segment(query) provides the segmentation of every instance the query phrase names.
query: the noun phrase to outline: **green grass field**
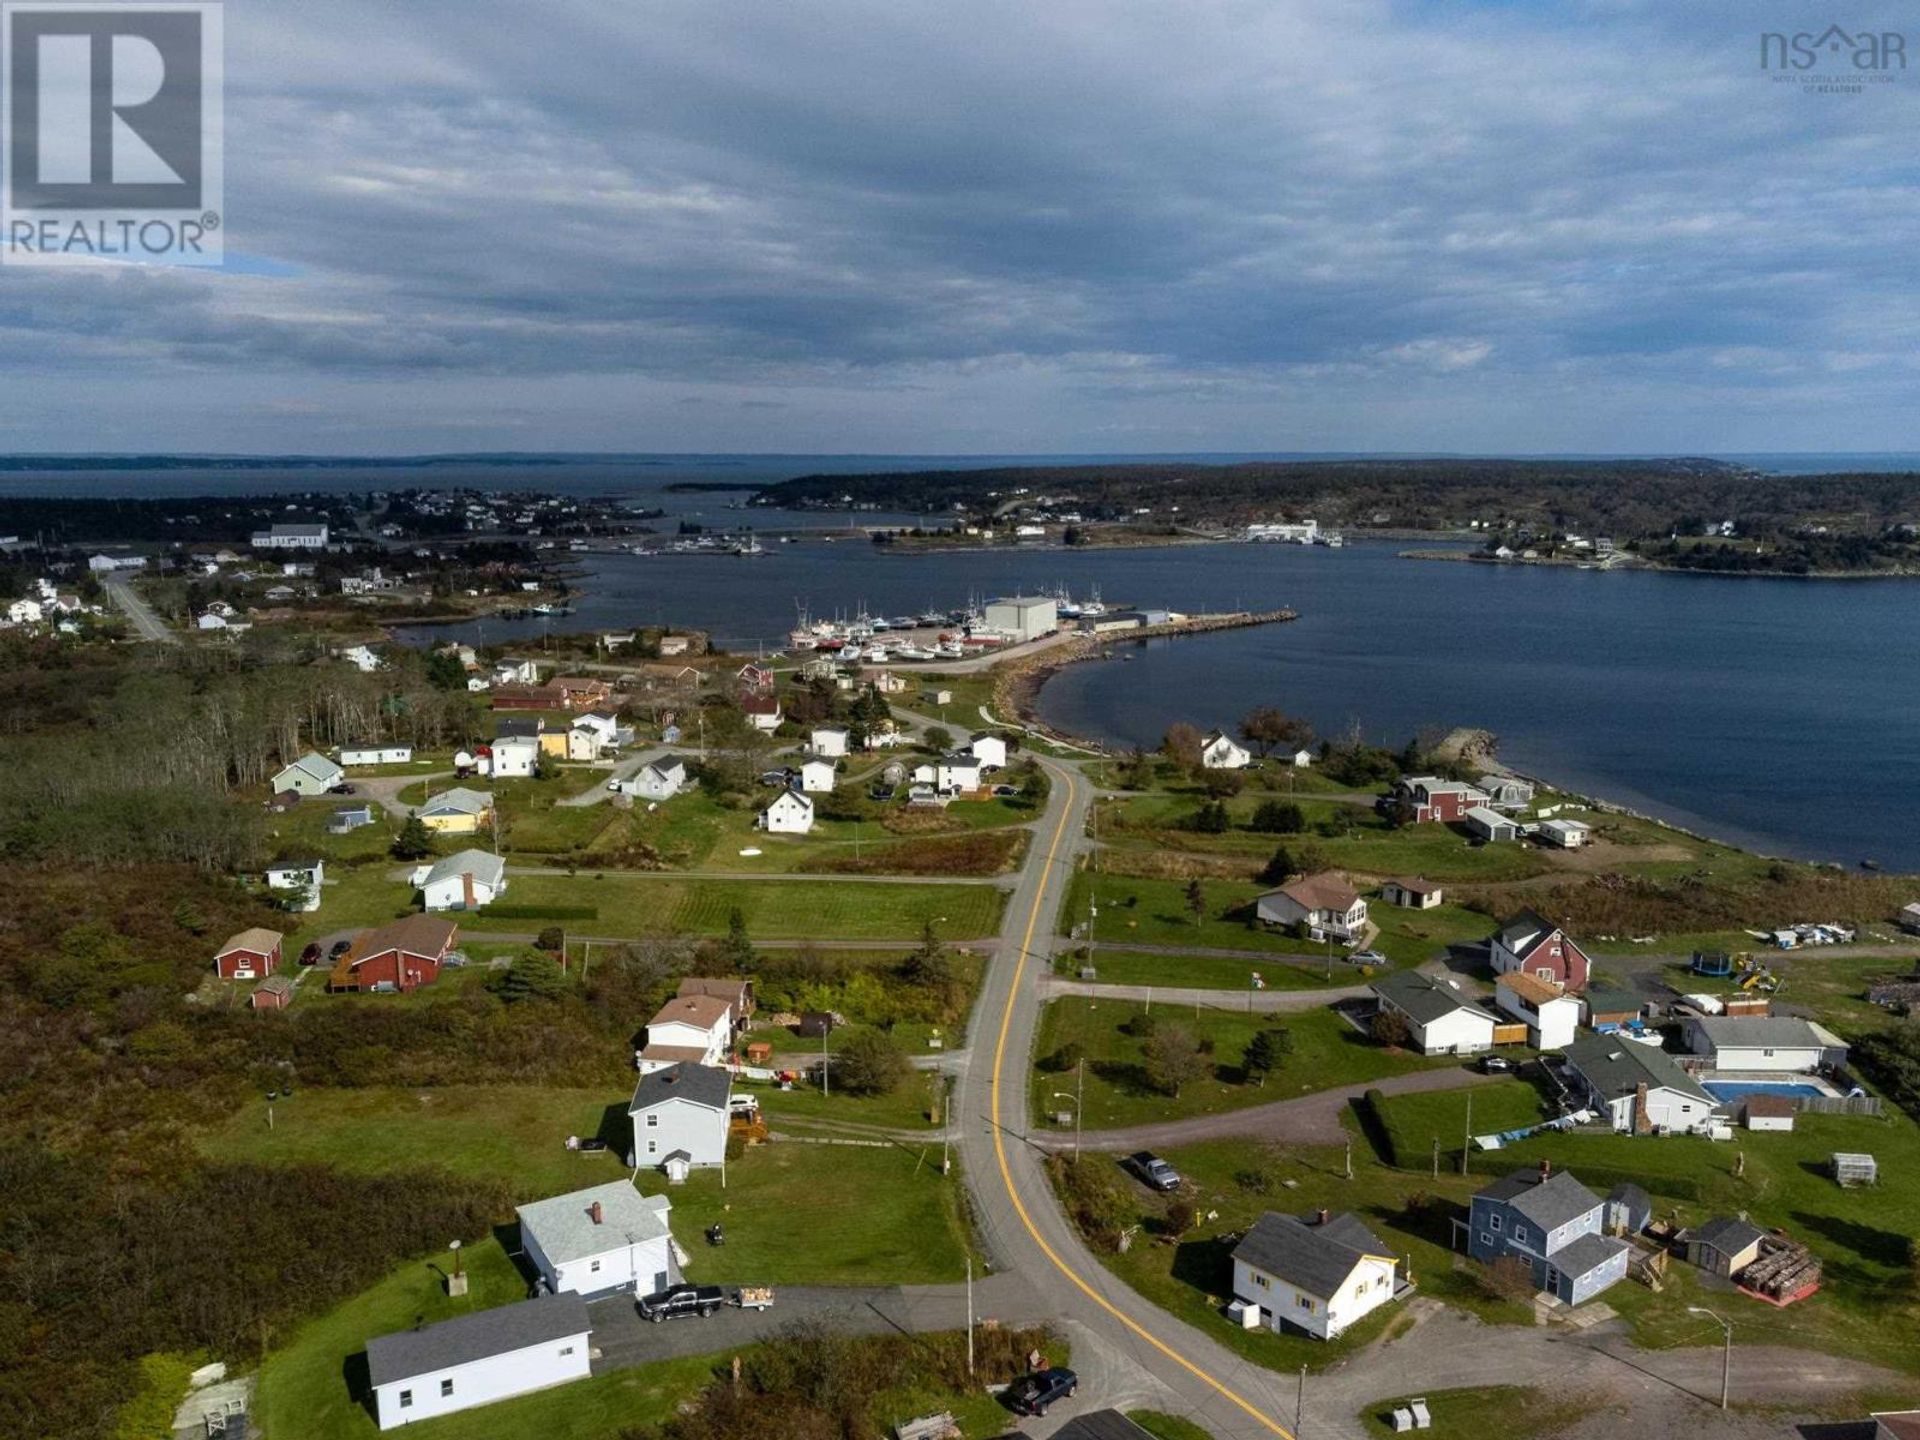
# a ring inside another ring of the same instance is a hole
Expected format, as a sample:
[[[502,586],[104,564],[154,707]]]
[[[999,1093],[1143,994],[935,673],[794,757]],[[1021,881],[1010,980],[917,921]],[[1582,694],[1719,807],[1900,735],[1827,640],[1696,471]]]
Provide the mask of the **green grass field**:
[[[1336,959],[1330,980],[1318,955],[1237,957],[1136,952],[1099,948],[1093,957],[1098,983],[1211,989],[1243,993],[1251,988],[1251,975],[1258,971],[1268,989],[1323,989],[1357,983],[1362,977],[1358,969]],[[1063,952],[1055,968],[1063,977],[1078,978],[1081,965],[1080,951]],[[1223,995],[1218,1004],[1232,1004],[1232,995]]]
[[[1213,1047],[1211,1073],[1185,1086],[1176,1098],[1151,1086],[1143,1064],[1145,1041],[1123,1033],[1119,1027],[1147,1010],[1143,1004],[1064,997],[1049,1003],[1043,1013],[1034,1053],[1043,1062],[1071,1041],[1085,1057],[1083,1125],[1089,1129],[1107,1129],[1223,1111],[1288,1099],[1303,1094],[1453,1062],[1434,1061],[1377,1046],[1328,1009],[1268,1017],[1174,1004],[1155,1004],[1151,1013],[1158,1024],[1185,1027]],[[1253,1034],[1265,1028],[1285,1028],[1293,1036],[1293,1055],[1262,1086],[1244,1082],[1240,1070],[1242,1055]],[[1072,1101],[1051,1099],[1052,1091],[1073,1092],[1075,1074],[1036,1068],[1031,1083],[1033,1112],[1037,1117],[1072,1108]]]
[[[1526,1440],[1558,1432],[1606,1407],[1591,1396],[1543,1387],[1511,1386],[1486,1386],[1427,1392],[1424,1396],[1432,1421],[1430,1433],[1436,1440]],[[1370,1405],[1359,1416],[1369,1436],[1392,1437],[1391,1413],[1407,1396]]]
[[[1401,1166],[1413,1170],[1430,1164],[1434,1140],[1440,1140],[1442,1168],[1456,1169],[1467,1128],[1470,1107],[1473,1134],[1487,1134],[1519,1128],[1546,1117],[1537,1091],[1525,1081],[1511,1080],[1476,1086],[1469,1091],[1436,1092],[1385,1097],[1380,1106],[1382,1122]],[[1476,1155],[1471,1159],[1483,1168],[1500,1165],[1499,1157]]]

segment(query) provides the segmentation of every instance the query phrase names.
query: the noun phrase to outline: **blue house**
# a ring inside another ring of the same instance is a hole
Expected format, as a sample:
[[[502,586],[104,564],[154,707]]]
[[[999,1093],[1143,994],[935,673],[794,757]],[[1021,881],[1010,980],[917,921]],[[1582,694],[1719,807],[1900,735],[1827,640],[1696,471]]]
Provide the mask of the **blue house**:
[[[1518,1171],[1482,1189],[1471,1200],[1468,1242],[1469,1255],[1484,1263],[1515,1256],[1529,1263],[1536,1287],[1571,1305],[1579,1305],[1626,1276],[1630,1248],[1625,1241],[1605,1235],[1607,1202],[1564,1172],[1554,1172],[1547,1161],[1536,1171]]]

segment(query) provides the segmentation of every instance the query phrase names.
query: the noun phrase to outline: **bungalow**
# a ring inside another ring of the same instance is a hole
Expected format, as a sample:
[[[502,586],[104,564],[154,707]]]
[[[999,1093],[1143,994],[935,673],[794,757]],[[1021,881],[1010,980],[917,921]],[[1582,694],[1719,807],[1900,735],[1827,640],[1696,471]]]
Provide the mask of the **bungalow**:
[[[1249,751],[1235,742],[1223,732],[1214,731],[1202,741],[1201,760],[1204,769],[1235,769],[1244,768],[1250,764],[1252,757]]]
[[[267,977],[275,973],[281,963],[283,934],[263,927],[251,927],[235,934],[226,941],[216,954],[215,961],[216,975],[225,980],[249,980]]]
[[[1352,1214],[1321,1210],[1302,1218],[1268,1211],[1248,1230],[1233,1252],[1233,1295],[1249,1307],[1257,1307],[1268,1327],[1276,1333],[1292,1330],[1320,1339],[1333,1339],[1361,1318],[1403,1294],[1393,1250]]]
[[[516,1207],[521,1244],[543,1290],[556,1295],[599,1296],[625,1290],[647,1295],[680,1280],[667,1218],[672,1206],[666,1196],[642,1196],[629,1180],[618,1180]]]
[[[370,1340],[366,1348],[368,1377],[377,1425],[382,1431],[589,1377],[592,1324],[585,1303],[577,1296],[543,1296]]]
[[[416,883],[422,894],[423,907],[426,911],[471,910],[489,904],[506,890],[508,882],[504,862],[500,857],[478,849],[467,849],[442,858],[416,873]]]
[[[1693,1054],[1708,1056],[1716,1070],[1813,1073],[1828,1065],[1845,1064],[1847,1044],[1825,1028],[1810,1021],[1781,1016],[1755,1015],[1732,1017],[1689,1017],[1684,1028],[1687,1047]]]
[[[338,960],[327,984],[332,991],[386,992],[410,992],[435,980],[452,949],[458,928],[453,922],[422,914],[414,915],[360,933]]]
[[[777,730],[783,719],[782,708],[778,696],[770,692],[754,692],[743,697],[741,703],[742,709],[749,723],[757,730],[768,733]]]
[[[640,1074],[629,1109],[635,1146],[629,1161],[636,1169],[641,1165],[665,1165],[671,1156],[685,1156],[684,1163],[689,1168],[717,1167],[724,1164],[730,1117],[731,1077],[724,1068],[682,1062]]]
[[[1716,1100],[1658,1046],[1591,1032],[1580,1034],[1562,1047],[1569,1084],[1589,1108],[1607,1113],[1616,1132],[1631,1134],[1702,1133],[1712,1126]]]
[[[249,1007],[256,1010],[269,1009],[286,1009],[292,1002],[296,992],[296,981],[287,975],[271,975],[259,984],[249,996]]]
[[[1005,768],[1008,762],[1008,745],[1004,736],[988,732],[973,734],[969,741],[968,748],[983,770],[997,770]]]
[[[372,766],[411,763],[413,756],[412,747],[401,745],[365,746],[344,748],[340,751],[339,760],[342,765]]]
[[[814,803],[804,795],[788,789],[771,802],[759,815],[759,827],[770,834],[808,834],[814,822]]]
[[[265,871],[265,882],[270,889],[292,892],[282,904],[287,908],[309,913],[319,908],[324,877],[324,862],[319,859],[274,861]]]
[[[1444,891],[1440,884],[1417,877],[1390,879],[1382,884],[1382,899],[1392,905],[1404,908],[1424,909],[1435,908],[1444,902]]]
[[[1475,1053],[1490,1049],[1495,1042],[1496,1017],[1460,991],[1455,982],[1437,979],[1417,971],[1393,971],[1369,987],[1383,1009],[1402,1017],[1407,1024],[1411,1046],[1426,1055]]]
[[[681,1062],[711,1066],[722,1065],[732,1041],[734,1028],[732,1005],[723,997],[701,993],[678,995],[664,1005],[647,1024],[644,1046],[636,1053],[637,1066],[642,1076]]]
[[[1565,933],[1529,908],[1508,921],[1489,941],[1489,960],[1494,973],[1502,974],[1523,970],[1539,977],[1556,981],[1568,990],[1577,992],[1585,989],[1591,968],[1589,958]]]
[[[1743,1218],[1717,1217],[1677,1237],[1689,1261],[1712,1274],[1734,1281],[1759,1255],[1766,1233]]]
[[[1485,804],[1498,809],[1522,809],[1533,803],[1536,788],[1531,782],[1518,777],[1488,774],[1481,776],[1477,784],[1486,797]]]
[[[494,684],[510,686],[537,686],[540,681],[540,672],[537,662],[530,660],[502,660],[495,664],[492,674]]]
[[[685,977],[679,983],[677,994],[682,997],[700,995],[715,997],[727,1002],[730,1014],[730,1022],[736,1035],[746,1027],[757,1006],[752,979]]]
[[[365,804],[337,808],[326,822],[326,831],[331,834],[345,834],[374,823],[372,806]]]
[[[837,772],[833,761],[818,755],[807,755],[802,758],[797,768],[800,789],[806,793],[831,793],[835,788]]]
[[[982,763],[971,751],[958,751],[940,758],[936,775],[936,784],[939,789],[952,793],[967,792],[979,789],[982,784]]]
[[[491,747],[491,775],[495,778],[531,778],[536,774],[542,751],[541,739],[537,736],[511,735],[496,738]]]
[[[1469,834],[1477,839],[1491,843],[1516,841],[1519,836],[1519,827],[1513,820],[1488,806],[1477,805],[1468,809],[1461,819]]]
[[[850,733],[846,728],[837,726],[814,727],[811,732],[810,743],[812,754],[830,758],[846,757],[849,752]]]
[[[1579,848],[1587,843],[1591,835],[1591,827],[1584,822],[1566,819],[1552,819],[1541,822],[1533,832],[1541,842],[1558,848],[1569,849]]]
[[[291,792],[306,796],[324,794],[344,781],[345,773],[341,766],[328,758],[313,751],[303,755],[274,775],[270,783],[273,793]]]
[[[1288,883],[1257,898],[1256,918],[1263,923],[1286,927],[1303,926],[1312,940],[1330,939],[1349,945],[1358,943],[1367,924],[1367,904],[1342,874],[1323,872]]]
[[[687,784],[687,772],[683,761],[679,756],[669,755],[644,764],[631,778],[621,782],[621,790],[630,796],[654,800],[665,800],[678,793]]]
[[[1512,1257],[1528,1263],[1535,1286],[1571,1306],[1581,1304],[1625,1277],[1631,1247],[1624,1240],[1604,1235],[1606,1202],[1565,1172],[1556,1172],[1544,1160],[1537,1171],[1518,1170],[1473,1195],[1467,1225],[1469,1255],[1485,1263]]]
[[[468,834],[476,832],[492,820],[493,796],[462,787],[455,787],[428,798],[415,813],[427,829],[437,834]]]
[[[1394,788],[1393,799],[1411,806],[1415,823],[1453,823],[1462,820],[1471,808],[1484,804],[1489,797],[1475,786],[1434,776],[1417,776],[1401,779]]]
[[[1502,974],[1496,984],[1496,1003],[1500,1009],[1527,1024],[1529,1044],[1538,1049],[1559,1049],[1575,1039],[1579,1031],[1582,1002],[1557,983],[1525,972]]]

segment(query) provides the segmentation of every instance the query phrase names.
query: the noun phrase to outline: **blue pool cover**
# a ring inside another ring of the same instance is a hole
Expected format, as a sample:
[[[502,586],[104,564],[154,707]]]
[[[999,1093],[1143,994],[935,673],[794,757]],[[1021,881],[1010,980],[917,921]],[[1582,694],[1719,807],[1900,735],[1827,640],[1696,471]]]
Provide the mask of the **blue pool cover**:
[[[1818,1087],[1806,1083],[1758,1081],[1703,1081],[1703,1087],[1718,1100],[1725,1102],[1737,1101],[1751,1094],[1778,1095],[1796,1098],[1820,1098],[1826,1093]]]

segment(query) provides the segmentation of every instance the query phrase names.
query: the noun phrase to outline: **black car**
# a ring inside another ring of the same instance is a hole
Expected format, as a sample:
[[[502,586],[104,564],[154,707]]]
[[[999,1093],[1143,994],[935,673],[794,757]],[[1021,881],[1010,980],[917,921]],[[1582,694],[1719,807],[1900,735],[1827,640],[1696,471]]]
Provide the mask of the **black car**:
[[[725,1304],[725,1293],[719,1286],[697,1286],[681,1284],[642,1298],[637,1302],[640,1316],[656,1324],[669,1319],[692,1317],[708,1318]]]
[[[1006,1402],[1015,1413],[1037,1417],[1045,1414],[1049,1407],[1058,1400],[1072,1396],[1077,1388],[1077,1375],[1071,1369],[1055,1368],[1022,1377],[1011,1385],[1005,1393]]]
[[[356,793],[355,788],[351,783],[340,783],[330,787],[328,793],[336,795],[351,796]]]
[[[1151,1152],[1143,1151],[1130,1155],[1125,1163],[1143,1183],[1160,1192],[1170,1192],[1177,1189],[1182,1182],[1179,1174],[1170,1164]]]

